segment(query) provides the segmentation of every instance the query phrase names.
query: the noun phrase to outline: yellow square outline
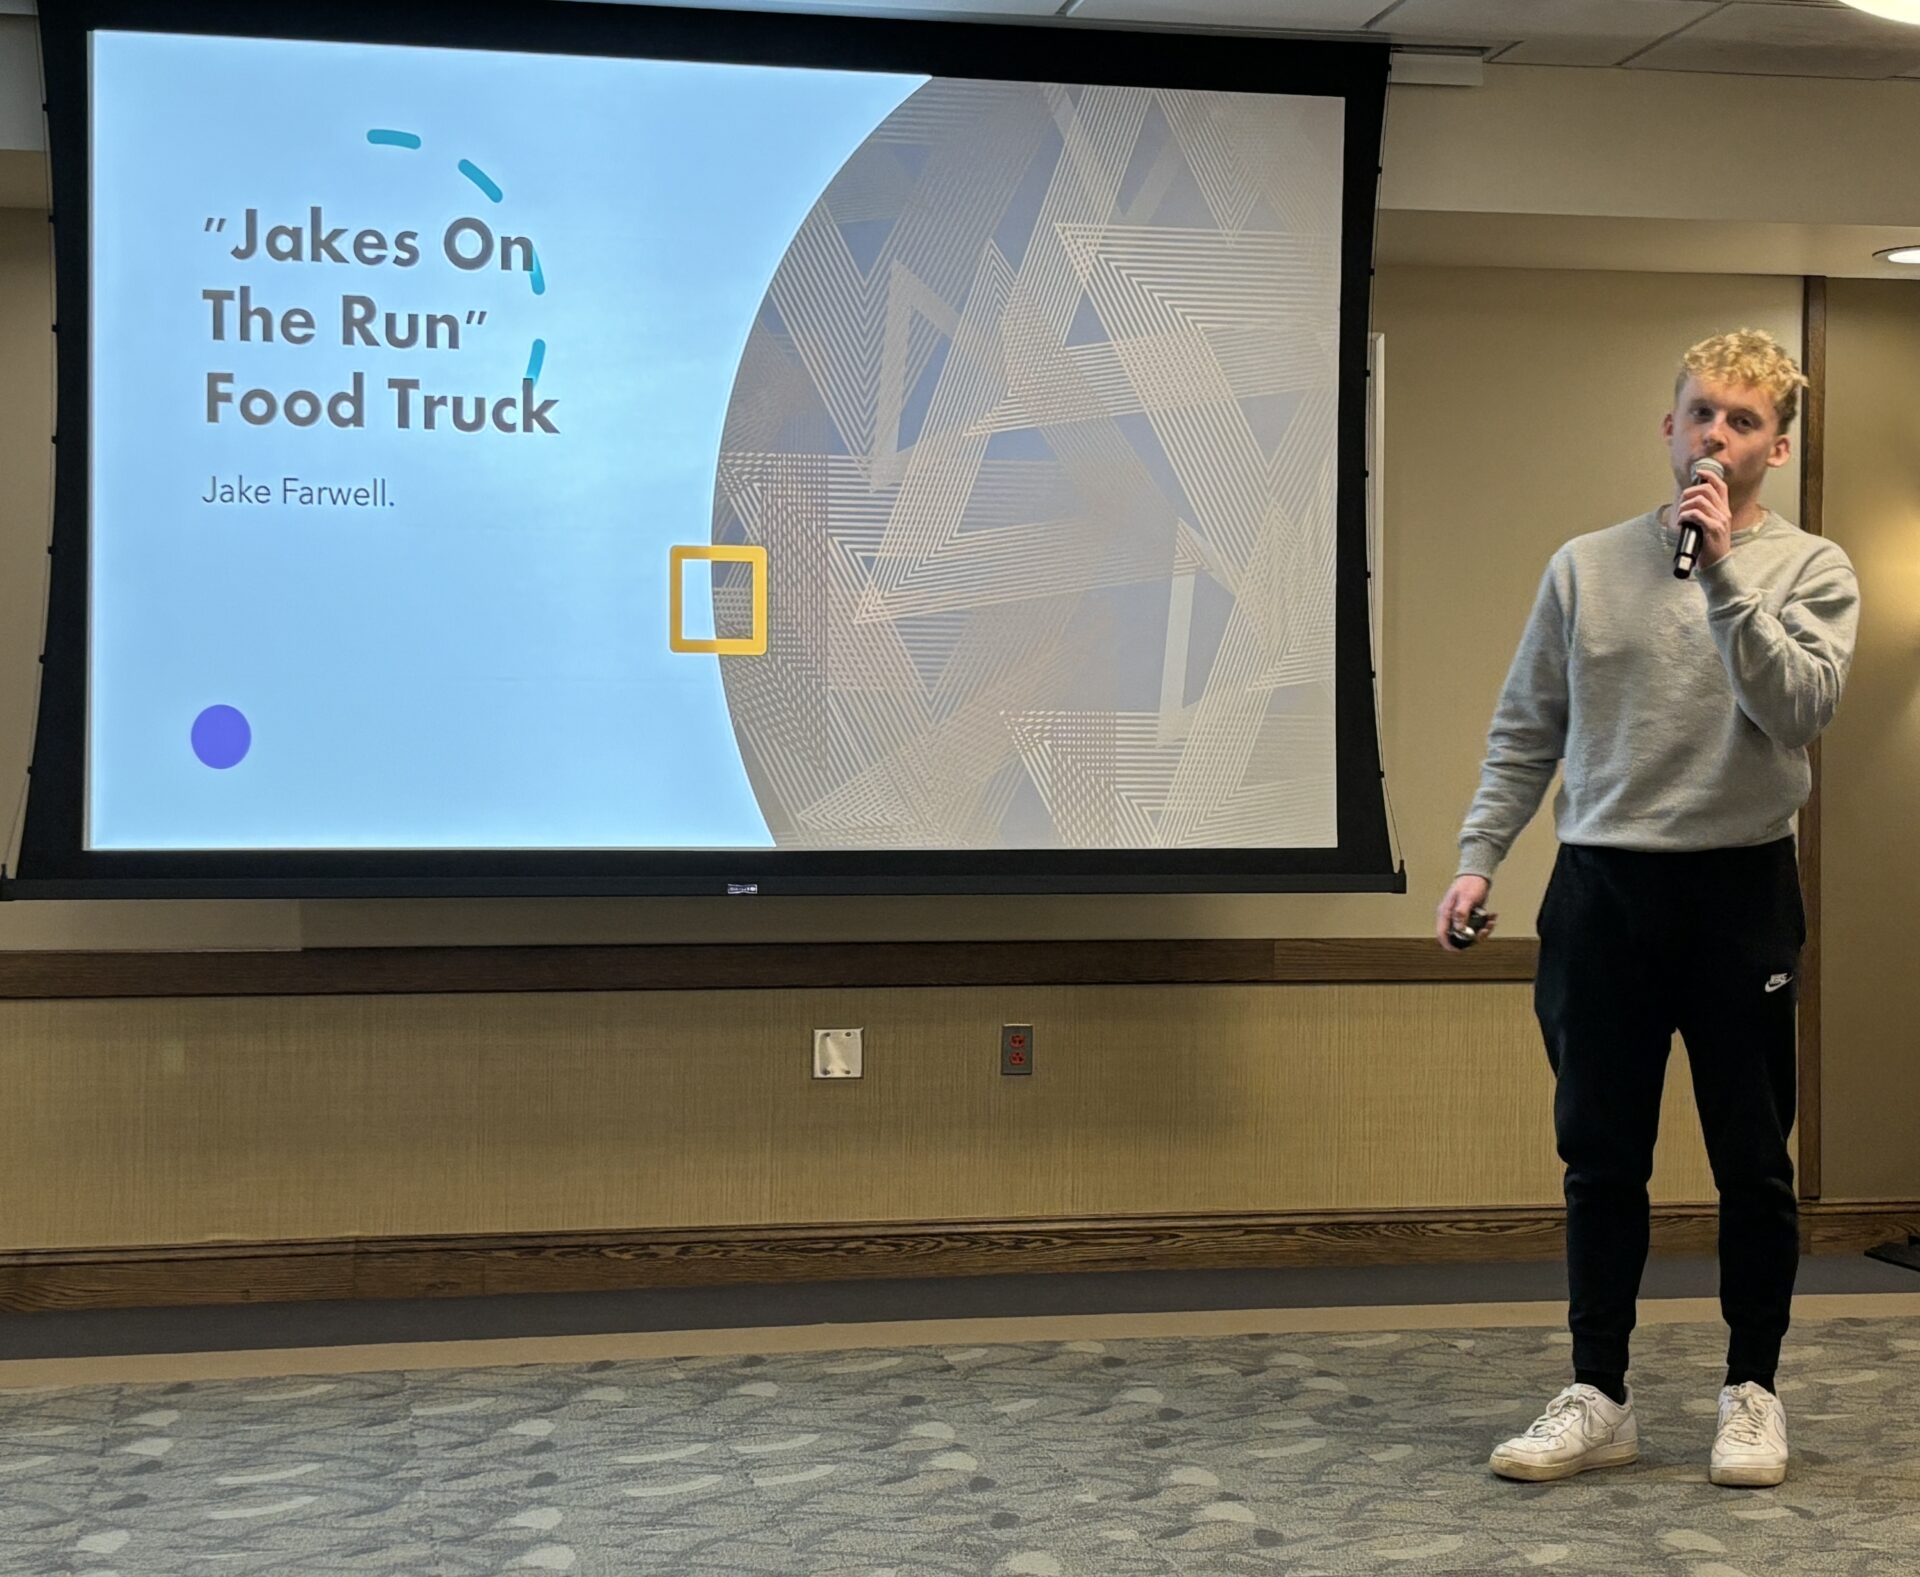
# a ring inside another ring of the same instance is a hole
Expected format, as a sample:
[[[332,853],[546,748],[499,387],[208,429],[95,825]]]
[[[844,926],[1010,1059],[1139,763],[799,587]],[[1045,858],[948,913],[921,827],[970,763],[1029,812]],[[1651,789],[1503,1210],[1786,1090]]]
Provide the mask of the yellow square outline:
[[[766,547],[755,545],[674,545],[670,547],[670,606],[669,647],[675,653],[707,653],[748,656],[765,654],[768,643],[768,560]],[[751,566],[752,594],[752,634],[745,638],[687,638],[683,633],[683,567],[690,560],[745,563]]]

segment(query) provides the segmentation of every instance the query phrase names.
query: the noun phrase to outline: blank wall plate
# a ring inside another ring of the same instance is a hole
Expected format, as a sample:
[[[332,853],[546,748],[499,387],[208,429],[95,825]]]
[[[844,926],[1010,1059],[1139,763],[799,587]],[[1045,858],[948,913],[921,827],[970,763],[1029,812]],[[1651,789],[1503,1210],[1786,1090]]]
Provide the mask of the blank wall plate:
[[[859,1028],[841,1029],[815,1029],[814,1034],[813,1073],[815,1078],[860,1078],[863,1074],[863,1030]]]

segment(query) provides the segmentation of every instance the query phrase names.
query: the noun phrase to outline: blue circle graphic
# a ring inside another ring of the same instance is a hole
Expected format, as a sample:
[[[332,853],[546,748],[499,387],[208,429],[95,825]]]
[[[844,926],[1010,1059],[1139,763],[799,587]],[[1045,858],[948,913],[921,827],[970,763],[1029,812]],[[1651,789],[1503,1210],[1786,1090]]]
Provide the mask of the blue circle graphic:
[[[225,770],[238,764],[249,752],[251,741],[251,728],[245,716],[236,708],[225,705],[213,705],[204,710],[195,718],[191,733],[192,748],[199,760],[210,768]]]

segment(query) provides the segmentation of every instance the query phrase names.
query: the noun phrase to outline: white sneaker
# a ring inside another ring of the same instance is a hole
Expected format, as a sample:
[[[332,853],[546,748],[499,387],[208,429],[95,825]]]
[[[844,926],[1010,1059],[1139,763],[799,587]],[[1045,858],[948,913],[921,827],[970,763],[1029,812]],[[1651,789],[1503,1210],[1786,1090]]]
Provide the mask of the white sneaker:
[[[1719,1399],[1718,1426],[1710,1457],[1710,1481],[1716,1485],[1760,1487],[1779,1485],[1786,1477],[1789,1454],[1784,1406],[1775,1395],[1754,1381],[1722,1388]]]
[[[1524,1432],[1497,1445],[1489,1460],[1490,1469],[1504,1477],[1536,1482],[1564,1479],[1590,1469],[1625,1465],[1638,1459],[1638,1439],[1630,1392],[1625,1404],[1617,1404],[1591,1384],[1577,1383],[1567,1387],[1550,1402],[1545,1413]]]

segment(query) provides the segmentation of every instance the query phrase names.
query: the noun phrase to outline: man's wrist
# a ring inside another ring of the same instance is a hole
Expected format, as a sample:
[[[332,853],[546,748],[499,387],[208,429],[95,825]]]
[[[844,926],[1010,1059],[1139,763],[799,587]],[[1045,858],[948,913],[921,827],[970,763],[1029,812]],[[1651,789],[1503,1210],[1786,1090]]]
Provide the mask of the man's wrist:
[[[1477,842],[1463,842],[1460,848],[1460,857],[1455,880],[1468,876],[1477,877],[1491,884],[1494,872],[1500,862],[1500,852],[1485,844]]]
[[[1698,567],[1697,576],[1710,605],[1718,609],[1739,601],[1754,589],[1748,585],[1746,573],[1741,568],[1736,554],[1729,552],[1710,564],[1703,562]]]

